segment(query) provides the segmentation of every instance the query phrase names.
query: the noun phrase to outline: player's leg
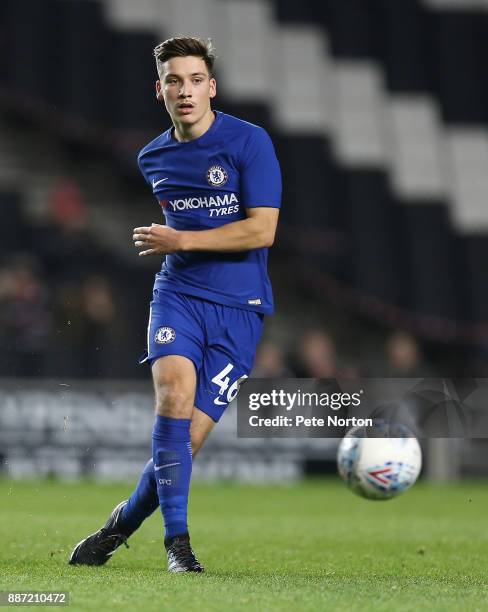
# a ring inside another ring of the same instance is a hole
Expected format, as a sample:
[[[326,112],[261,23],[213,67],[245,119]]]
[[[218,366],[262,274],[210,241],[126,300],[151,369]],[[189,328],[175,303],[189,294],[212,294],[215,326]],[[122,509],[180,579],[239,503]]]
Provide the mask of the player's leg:
[[[156,418],[153,434],[153,457],[155,478],[160,507],[164,518],[165,530],[165,543],[168,559],[168,568],[169,572],[203,572],[203,567],[198,561],[190,545],[187,520],[189,491],[192,466],[192,450],[191,433],[196,447],[200,448],[213,426],[212,419],[193,406],[197,381],[196,373],[193,362],[182,356],[172,356],[160,359],[153,363],[152,369],[156,400]]]
[[[100,565],[108,561],[115,550],[122,544],[139,528],[143,521],[151,515],[159,506],[159,501],[156,484],[153,459],[151,458],[147,463],[136,487],[129,499],[118,504],[103,527],[80,542],[75,548],[70,559],[70,563],[75,564]],[[190,430],[193,459],[205,442],[215,423],[210,417],[194,407]]]
[[[192,415],[192,421],[190,429],[193,458],[193,460],[204,444],[215,425],[215,421],[206,414],[196,407],[194,407]]]
[[[203,357],[203,332],[196,313],[186,296],[170,292],[159,292],[156,289],[151,306],[148,329],[148,345],[146,355],[140,362],[148,361],[153,364],[156,374],[153,378],[156,392],[156,420],[153,435],[153,442],[157,452],[164,452],[164,446],[172,446],[170,439],[174,436],[175,431],[188,430],[192,414],[196,372],[200,365]],[[79,543],[75,548],[70,558],[70,563],[97,565],[105,563],[117,548],[160,503],[157,487],[158,480],[155,476],[152,460],[146,466],[135,493],[135,502],[132,506],[133,514],[122,532],[119,526],[121,515],[128,503],[122,502],[116,507],[104,527]],[[191,474],[191,447],[187,442],[186,468],[182,470]],[[161,375],[161,366],[156,364],[163,361],[168,364]],[[181,529],[181,521],[180,526],[172,524],[170,528],[176,530]],[[163,471],[160,480],[168,480]],[[181,363],[185,364],[180,376],[177,370],[181,370]],[[183,431],[186,440],[188,435]],[[161,485],[167,486],[167,482]]]
[[[145,519],[149,517],[159,506],[159,500],[157,492],[156,481],[153,458],[151,458],[147,463],[136,487],[123,509],[119,521],[119,527],[122,532],[129,536],[137,530]],[[190,434],[192,450],[192,459],[194,460],[198,452],[202,447],[215,424],[215,422],[207,415],[194,407],[192,414],[192,420],[190,428]]]
[[[263,317],[256,313],[211,303],[201,300],[194,300],[193,306],[205,326],[205,335],[207,342],[203,355],[203,360],[196,379],[195,407],[192,417],[194,436],[200,440],[205,439],[213,426],[210,421],[218,422],[228,404],[234,399],[238,392],[240,383],[251,371],[257,345],[262,333]],[[186,511],[187,499],[179,499],[178,522],[174,520],[177,513],[168,513],[165,509],[169,489],[173,484],[173,476],[169,476],[170,483],[159,483],[157,469],[159,459],[154,455],[157,486],[166,526],[165,544],[168,554],[168,570],[173,571],[199,571],[203,569],[196,559],[190,545],[188,533],[183,532],[183,501],[186,505],[184,517],[186,521]],[[171,525],[176,525],[181,533],[174,535],[168,534]],[[168,456],[168,463],[173,459]],[[187,414],[185,411],[176,414]]]
[[[120,531],[129,538],[141,525],[159,506],[159,500],[157,494],[153,460],[152,456],[145,466],[135,489],[123,507],[118,520],[117,526]]]
[[[155,394],[155,422],[152,435],[153,443],[153,458],[158,498],[165,525],[165,539],[188,533],[187,516],[188,496],[192,465],[192,453],[190,433],[191,419],[193,411],[197,377],[194,364],[190,359],[179,355],[171,355],[153,361],[152,370]]]
[[[155,443],[154,430],[164,428],[162,424],[163,419],[158,420],[158,416],[169,416],[180,401],[189,402],[191,407],[193,406],[195,372],[193,363],[184,357],[178,356],[167,356],[155,361],[152,368],[156,400],[156,420],[153,432],[153,448]],[[138,529],[144,520],[152,514],[160,504],[158,493],[157,480],[154,467],[154,456],[147,462],[136,488],[123,508],[119,520],[119,529],[128,536]],[[166,415],[161,406],[166,405]],[[158,414],[158,404],[162,408]],[[162,479],[162,472],[158,477]]]
[[[159,501],[156,484],[153,459],[151,458],[147,463],[136,487],[122,510],[118,523],[119,530],[128,537],[138,529],[146,518],[148,518],[159,506]],[[196,455],[201,448],[215,424],[215,422],[208,416],[195,407],[192,413],[192,420],[190,428],[190,434],[192,450],[192,459],[194,460]]]

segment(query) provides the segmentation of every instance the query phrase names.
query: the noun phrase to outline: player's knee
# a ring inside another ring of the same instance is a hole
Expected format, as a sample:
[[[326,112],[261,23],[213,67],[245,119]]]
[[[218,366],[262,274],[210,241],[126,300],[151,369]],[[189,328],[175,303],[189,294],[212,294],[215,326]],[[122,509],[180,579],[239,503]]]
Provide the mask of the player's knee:
[[[155,385],[156,397],[156,413],[159,415],[174,418],[190,418],[193,405],[193,396],[187,391],[183,385],[175,381],[156,381]]]

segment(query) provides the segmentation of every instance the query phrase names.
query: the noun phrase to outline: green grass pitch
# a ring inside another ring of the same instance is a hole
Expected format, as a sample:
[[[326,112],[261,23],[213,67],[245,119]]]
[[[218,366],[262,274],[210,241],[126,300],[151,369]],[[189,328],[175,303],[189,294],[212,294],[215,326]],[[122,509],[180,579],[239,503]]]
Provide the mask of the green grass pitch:
[[[386,502],[371,502],[355,497],[336,479],[322,479],[289,486],[247,486],[234,484],[192,485],[190,502],[190,520],[193,545],[207,572],[201,575],[167,575],[162,540],[162,518],[156,512],[130,540],[130,550],[121,547],[107,565],[101,568],[69,567],[66,562],[74,544],[103,524],[114,505],[129,494],[131,485],[42,481],[34,483],[0,480],[0,590],[67,590],[70,594],[70,610],[142,610],[146,611],[275,610],[487,610],[488,604],[488,487],[483,482],[441,486],[419,484],[401,498]]]

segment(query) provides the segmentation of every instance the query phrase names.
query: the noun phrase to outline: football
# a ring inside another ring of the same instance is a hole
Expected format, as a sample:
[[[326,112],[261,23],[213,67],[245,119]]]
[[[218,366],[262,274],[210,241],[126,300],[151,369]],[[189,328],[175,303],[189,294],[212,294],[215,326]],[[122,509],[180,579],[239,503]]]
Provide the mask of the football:
[[[337,460],[339,474],[349,489],[362,497],[373,500],[388,500],[408,490],[416,481],[420,472],[422,463],[422,454],[418,440],[406,426],[399,424],[393,424],[381,420],[374,423],[373,427],[355,427],[348,432],[339,445]]]

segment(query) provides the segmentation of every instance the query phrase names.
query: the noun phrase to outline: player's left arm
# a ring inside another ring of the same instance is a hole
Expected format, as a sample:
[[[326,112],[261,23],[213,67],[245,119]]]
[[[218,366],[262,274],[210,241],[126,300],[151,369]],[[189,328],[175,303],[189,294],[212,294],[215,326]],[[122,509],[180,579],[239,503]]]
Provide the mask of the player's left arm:
[[[165,254],[180,251],[195,251],[236,252],[272,246],[275,236],[279,212],[278,208],[261,206],[246,209],[247,218],[229,223],[214,229],[195,231],[179,231],[167,226],[154,224],[150,227],[143,227],[135,228],[133,238],[136,247],[143,248],[139,255],[144,256],[156,254]]]

